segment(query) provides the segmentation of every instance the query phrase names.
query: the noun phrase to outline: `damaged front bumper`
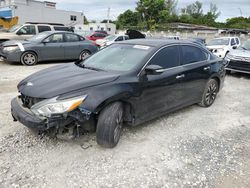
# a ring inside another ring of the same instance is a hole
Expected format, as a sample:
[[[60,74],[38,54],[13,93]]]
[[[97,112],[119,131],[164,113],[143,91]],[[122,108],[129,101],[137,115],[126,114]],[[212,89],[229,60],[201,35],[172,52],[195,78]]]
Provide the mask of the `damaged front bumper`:
[[[57,128],[58,129],[63,128],[73,123],[78,124],[76,125],[82,126],[88,121],[89,121],[91,114],[90,112],[86,113],[82,113],[82,111],[75,111],[71,113],[67,114],[67,116],[63,115],[51,116],[53,117],[47,118],[41,118],[36,116],[30,109],[23,107],[22,101],[18,97],[11,100],[11,112],[14,119],[14,121],[18,121],[27,127],[31,129],[34,129],[40,131],[44,131],[48,130],[53,127]]]

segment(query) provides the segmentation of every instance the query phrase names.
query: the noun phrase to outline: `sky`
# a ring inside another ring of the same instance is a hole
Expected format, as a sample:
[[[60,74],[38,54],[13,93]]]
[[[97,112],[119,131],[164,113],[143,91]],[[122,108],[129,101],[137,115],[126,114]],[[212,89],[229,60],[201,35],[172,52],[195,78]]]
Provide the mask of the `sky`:
[[[135,9],[137,0],[50,0],[57,3],[57,8],[60,9],[77,11],[84,12],[88,20],[95,20],[100,21],[107,18],[108,6],[111,10],[110,17],[113,20],[115,20],[119,14],[129,9],[133,10]],[[210,3],[216,4],[219,9],[221,13],[220,17],[216,20],[219,21],[224,22],[227,18],[239,16],[250,17],[250,0],[200,0],[203,4],[203,9],[205,13],[209,8]],[[177,11],[184,7],[196,1],[197,0],[178,0]]]

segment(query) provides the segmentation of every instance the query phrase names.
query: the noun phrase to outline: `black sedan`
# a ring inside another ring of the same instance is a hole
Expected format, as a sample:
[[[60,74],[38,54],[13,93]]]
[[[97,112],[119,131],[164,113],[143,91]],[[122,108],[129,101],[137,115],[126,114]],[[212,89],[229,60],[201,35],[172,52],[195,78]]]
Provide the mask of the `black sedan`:
[[[49,132],[55,134],[69,134],[78,135],[82,132],[87,131],[96,131],[97,143],[105,147],[114,147],[118,142],[121,134],[122,126],[124,123],[134,126],[160,116],[167,113],[196,103],[204,107],[210,107],[214,102],[218,93],[222,88],[225,76],[225,70],[223,60],[216,57],[206,49],[201,46],[191,42],[171,40],[167,41],[141,39],[139,40],[132,40],[114,44],[98,52],[84,61],[70,64],[57,66],[43,70],[28,77],[19,83],[18,88],[20,95],[12,100],[11,104],[12,114],[15,121],[19,121],[29,128],[38,130],[41,132]]]
[[[43,61],[73,60],[82,59],[89,57],[93,53],[97,52],[98,48],[90,41],[85,39],[85,38],[71,32],[55,31],[46,31],[48,32],[43,32],[31,38],[24,41],[17,41],[13,40],[2,43],[0,47],[0,57],[5,60],[11,62],[20,62],[25,65],[29,66],[34,65],[38,62]]]

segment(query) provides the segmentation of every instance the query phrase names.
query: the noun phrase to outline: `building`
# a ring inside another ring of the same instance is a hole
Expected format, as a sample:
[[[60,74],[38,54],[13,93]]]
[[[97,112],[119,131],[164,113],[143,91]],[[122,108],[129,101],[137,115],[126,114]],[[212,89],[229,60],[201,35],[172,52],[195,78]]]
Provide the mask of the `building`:
[[[75,25],[75,31],[80,32],[84,31],[91,32],[99,30],[103,31],[107,31],[108,34],[115,34],[116,32],[116,25],[112,23],[88,23],[90,24],[82,25]]]
[[[84,17],[83,13],[79,12],[71,11],[60,10],[56,9],[56,3],[54,2],[45,1],[29,0],[0,0],[0,17],[8,18],[13,17],[18,17],[18,24],[23,24],[27,22],[33,22],[52,23],[63,24],[67,26],[73,26],[77,24],[83,24],[84,22]]]

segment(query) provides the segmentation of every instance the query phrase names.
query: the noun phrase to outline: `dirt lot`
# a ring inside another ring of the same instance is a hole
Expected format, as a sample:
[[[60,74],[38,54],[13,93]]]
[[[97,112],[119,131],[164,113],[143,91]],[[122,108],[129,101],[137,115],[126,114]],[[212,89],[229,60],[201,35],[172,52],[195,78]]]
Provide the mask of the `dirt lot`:
[[[225,86],[214,105],[208,109],[202,108],[195,105],[155,120],[135,128],[125,128],[119,145],[113,149],[105,149],[98,146],[95,141],[95,134],[87,135],[73,141],[54,140],[47,138],[39,138],[19,123],[14,123],[10,114],[10,100],[17,95],[16,87],[17,83],[30,74],[56,64],[42,64],[32,67],[28,67],[0,62],[0,187],[131,187],[250,187],[250,76],[238,74],[227,76]]]

